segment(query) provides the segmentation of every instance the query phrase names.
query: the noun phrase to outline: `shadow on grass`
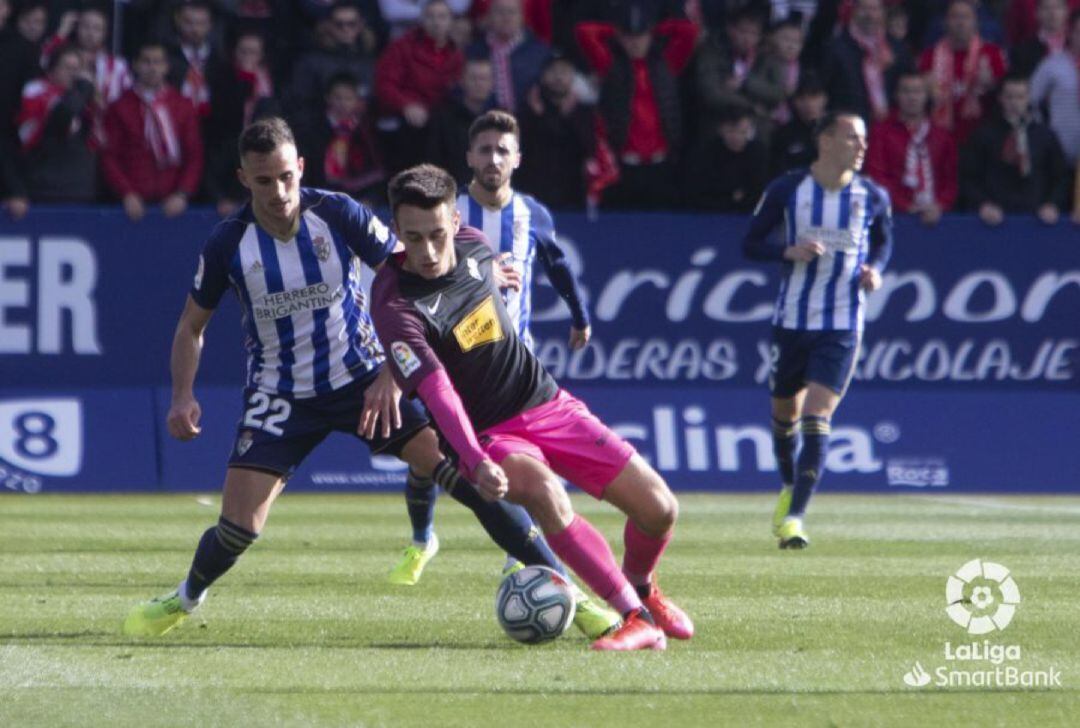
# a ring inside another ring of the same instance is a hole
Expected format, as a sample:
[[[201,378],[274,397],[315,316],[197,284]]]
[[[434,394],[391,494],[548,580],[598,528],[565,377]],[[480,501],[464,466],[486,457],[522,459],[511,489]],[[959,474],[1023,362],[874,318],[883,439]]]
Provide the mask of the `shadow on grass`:
[[[510,641],[474,642],[417,641],[403,642],[332,642],[313,640],[276,642],[271,644],[226,642],[220,641],[174,642],[168,637],[162,639],[146,638],[125,638],[113,631],[86,630],[75,632],[33,632],[0,634],[0,643],[7,646],[22,644],[64,646],[69,647],[76,641],[76,646],[99,647],[116,647],[152,649],[209,649],[220,648],[257,650],[305,648],[330,649],[411,650],[454,650],[465,651],[485,650],[496,651],[527,649]]]

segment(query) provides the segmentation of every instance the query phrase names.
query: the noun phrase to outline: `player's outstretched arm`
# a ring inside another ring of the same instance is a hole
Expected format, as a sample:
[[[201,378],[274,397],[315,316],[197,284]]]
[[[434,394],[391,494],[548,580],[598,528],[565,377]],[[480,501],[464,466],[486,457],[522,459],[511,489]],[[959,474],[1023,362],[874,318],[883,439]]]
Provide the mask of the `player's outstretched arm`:
[[[540,207],[536,218],[537,240],[537,253],[550,282],[560,296],[567,304],[571,312],[572,324],[568,344],[571,351],[584,347],[591,337],[591,328],[588,315],[580,288],[562,249],[556,242],[552,219],[546,208]]]
[[[364,391],[364,406],[360,418],[358,433],[369,440],[374,438],[377,428],[381,422],[381,433],[383,438],[388,438],[393,430],[401,427],[400,401],[402,393],[394,379],[388,365],[383,365],[373,383]]]
[[[198,305],[189,294],[174,335],[170,364],[172,383],[172,400],[167,419],[167,428],[172,437],[184,441],[192,439],[200,433],[199,421],[201,416],[201,409],[194,395],[193,388],[203,344],[203,334],[213,312]]]
[[[427,374],[417,386],[416,391],[434,419],[439,429],[459,458],[459,466],[466,478],[475,483],[482,495],[490,499],[498,499],[505,496],[507,483],[505,475],[499,466],[490,460],[482,448],[462,401],[444,369],[440,367]]]

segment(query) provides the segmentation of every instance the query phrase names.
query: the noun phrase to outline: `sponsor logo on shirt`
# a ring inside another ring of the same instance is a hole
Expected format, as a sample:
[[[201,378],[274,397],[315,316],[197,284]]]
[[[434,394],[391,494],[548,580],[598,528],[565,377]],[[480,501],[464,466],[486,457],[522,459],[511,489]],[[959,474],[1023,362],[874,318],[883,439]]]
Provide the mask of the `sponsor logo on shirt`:
[[[505,337],[499,321],[493,297],[488,296],[483,302],[464,317],[462,321],[453,328],[453,332],[463,353],[482,345],[495,342]]]
[[[316,236],[313,240],[313,247],[317,257],[320,262],[325,262],[329,259],[331,251],[331,244],[322,236]]]
[[[197,269],[194,279],[194,289],[201,289],[202,282],[205,270],[205,265],[204,256],[200,254]]]
[[[851,230],[812,226],[802,230],[799,236],[800,241],[818,241],[826,248],[826,253],[849,252],[858,251],[859,244]]]
[[[474,258],[470,257],[466,259],[468,274],[477,280],[482,280],[482,277],[479,271],[477,262]]]
[[[253,304],[254,317],[258,321],[273,320],[287,317],[297,313],[327,308],[343,298],[343,289],[339,285],[335,290],[329,283],[321,282],[303,288],[267,294]]]
[[[407,343],[400,341],[394,341],[391,345],[391,350],[394,360],[402,374],[403,377],[407,378],[421,367],[420,361],[411,348]]]

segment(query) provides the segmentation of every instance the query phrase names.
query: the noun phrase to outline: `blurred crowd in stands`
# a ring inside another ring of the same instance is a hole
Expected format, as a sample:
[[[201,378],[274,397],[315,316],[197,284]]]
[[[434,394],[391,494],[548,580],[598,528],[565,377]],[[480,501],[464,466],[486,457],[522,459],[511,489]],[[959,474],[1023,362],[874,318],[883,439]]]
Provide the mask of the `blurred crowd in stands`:
[[[246,196],[236,177],[236,140],[245,123],[276,114],[290,121],[305,163],[304,184],[339,190],[378,205],[390,175],[423,160],[438,163],[465,183],[467,131],[472,120],[491,107],[512,111],[520,120],[523,160],[514,184],[553,208],[666,209],[745,213],[751,211],[770,178],[814,161],[813,124],[828,109],[850,109],[868,122],[869,144],[863,171],[890,191],[895,210],[934,225],[946,211],[967,210],[993,226],[1012,214],[1033,215],[1050,225],[1065,215],[1080,224],[1080,187],[1075,183],[1080,142],[1080,0],[140,0],[100,4],[78,0],[0,0],[0,202],[16,220],[37,203],[119,203],[135,221],[153,204],[172,217],[193,204],[207,204],[228,215]]]

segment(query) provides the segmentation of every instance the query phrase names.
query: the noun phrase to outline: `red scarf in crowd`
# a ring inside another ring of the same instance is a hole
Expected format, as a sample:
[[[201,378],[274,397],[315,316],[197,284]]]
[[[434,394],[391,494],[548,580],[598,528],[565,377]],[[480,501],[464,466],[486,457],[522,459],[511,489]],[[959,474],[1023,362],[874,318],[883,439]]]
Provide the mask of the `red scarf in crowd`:
[[[515,109],[515,95],[510,58],[513,51],[523,40],[523,35],[519,33],[516,37],[508,41],[501,41],[493,34],[489,33],[487,39],[490,48],[494,75],[494,90],[497,105],[501,108],[511,110]]]
[[[180,143],[170,111],[165,101],[169,87],[164,87],[155,92],[136,88],[136,93],[142,103],[144,130],[144,136],[159,169],[164,169],[180,166],[182,160]]]
[[[324,157],[324,172],[329,186],[355,194],[382,178],[382,171],[371,153],[371,149],[365,142],[359,119],[354,116],[338,119],[328,115],[328,120],[332,128],[332,136]]]
[[[934,111],[934,122],[951,131],[956,123],[954,103],[959,102],[959,114],[962,119],[977,119],[981,113],[977,85],[980,64],[986,62],[981,55],[983,43],[977,34],[972,39],[964,52],[964,57],[960,68],[956,68],[955,60],[957,53],[949,42],[943,39],[936,44],[933,51],[931,74],[937,102]]]
[[[790,100],[793,96],[798,84],[800,76],[800,66],[798,61],[784,62],[784,82],[785,100],[779,104],[773,112],[771,118],[778,124],[787,124],[793,117],[789,104]]]
[[[192,102],[199,117],[204,118],[210,114],[210,101],[209,84],[205,74],[205,63],[209,56],[209,47],[207,43],[202,48],[196,49],[183,45],[182,51],[188,63],[188,68],[181,85],[181,93]]]
[[[1022,177],[1028,177],[1031,172],[1031,162],[1027,128],[1031,120],[1025,115],[1014,122],[1006,120],[1013,129],[1007,138],[1002,150],[1002,160],[1006,163],[1016,167]]]
[[[756,50],[752,48],[744,57],[736,56],[732,56],[732,74],[738,85],[741,87],[752,69],[756,59]]]
[[[244,104],[244,112],[243,123],[245,127],[251,123],[256,103],[261,99],[271,97],[273,93],[273,86],[269,74],[261,66],[252,71],[247,71],[235,66],[235,75],[240,82],[249,86],[250,90]]]
[[[17,132],[23,152],[30,151],[40,143],[43,137],[48,117],[54,106],[58,103],[65,92],[63,88],[54,84],[46,78],[41,78],[26,85],[23,91],[21,105],[16,120]],[[78,117],[72,121],[73,131],[78,131]]]
[[[884,32],[880,31],[873,35],[865,35],[852,23],[849,27],[849,32],[863,52],[862,73],[872,111],[875,119],[883,119],[888,115],[889,106],[885,80],[885,71],[894,63],[894,57]]]
[[[904,185],[913,191],[913,200],[916,205],[923,205],[935,201],[934,179],[928,143],[928,138],[931,127],[928,120],[923,120],[917,128],[910,131],[910,136],[905,154],[905,166],[902,181]]]

